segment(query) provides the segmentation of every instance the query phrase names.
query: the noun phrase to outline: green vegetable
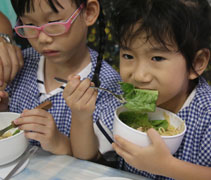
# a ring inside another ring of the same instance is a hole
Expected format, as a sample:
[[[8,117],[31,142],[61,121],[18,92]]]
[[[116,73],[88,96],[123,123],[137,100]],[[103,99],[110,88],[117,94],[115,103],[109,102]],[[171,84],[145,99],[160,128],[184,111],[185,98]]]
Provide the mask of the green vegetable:
[[[130,111],[126,111],[119,114],[119,116],[120,120],[129,126],[135,129],[142,127],[143,131],[145,131],[150,128],[153,128],[157,130],[162,127],[163,129],[167,130],[168,126],[168,121],[166,120],[149,120],[147,112],[154,112],[156,107],[156,103],[158,96],[158,91],[156,90],[150,90],[136,89],[133,85],[128,83],[120,82],[121,87],[124,93],[123,96],[127,102],[123,105]]]
[[[169,125],[167,120],[149,120],[150,124],[154,127],[153,128],[157,130],[162,127],[164,130],[167,130],[168,126]]]
[[[143,113],[130,111],[126,111],[119,114],[119,116],[120,120],[129,126],[136,129],[140,127],[148,127],[148,128],[152,127],[148,120],[148,116],[147,113]]]
[[[21,131],[18,129],[11,135],[13,136],[19,133]]]
[[[126,124],[131,127],[135,129],[142,127],[144,131],[145,131],[150,128],[153,128],[157,130],[161,127],[167,130],[168,126],[168,124],[167,120],[149,120],[148,115],[147,113],[143,113],[135,111],[126,111],[119,114],[119,119]]]
[[[123,96],[127,102],[127,103],[123,105],[129,110],[132,111],[147,112],[151,112],[155,111],[157,98],[158,98],[158,91],[156,90],[151,90],[135,89],[135,88],[132,84],[121,82],[120,83],[121,87],[124,93]]]

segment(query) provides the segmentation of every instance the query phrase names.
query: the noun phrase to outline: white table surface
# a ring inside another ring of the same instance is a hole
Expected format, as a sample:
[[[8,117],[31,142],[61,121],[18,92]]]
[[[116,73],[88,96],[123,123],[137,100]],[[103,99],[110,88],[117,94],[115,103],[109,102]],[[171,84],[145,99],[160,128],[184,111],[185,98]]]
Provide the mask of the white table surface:
[[[135,180],[147,180],[146,178],[133,174],[123,171],[112,168],[106,166],[91,162],[77,159],[69,156],[63,155],[53,155],[49,153],[42,151],[44,150],[39,149],[37,153],[30,159],[29,163],[25,169],[21,172],[10,179],[13,180],[94,180],[95,178],[106,177],[122,177],[129,178]]]

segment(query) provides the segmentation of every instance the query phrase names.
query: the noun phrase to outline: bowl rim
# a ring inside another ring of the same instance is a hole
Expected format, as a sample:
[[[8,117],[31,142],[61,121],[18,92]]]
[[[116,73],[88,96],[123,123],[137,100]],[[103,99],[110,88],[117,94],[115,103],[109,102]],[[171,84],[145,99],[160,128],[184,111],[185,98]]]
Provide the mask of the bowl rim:
[[[21,115],[21,113],[11,112],[0,112],[0,114],[12,114]]]
[[[1,142],[14,138],[23,134],[25,132],[22,130],[20,130],[20,132],[12,136],[6,138],[0,139],[0,143]],[[9,114],[7,113],[12,114],[20,115],[20,113],[12,112],[0,112],[0,116],[2,114]]]
[[[14,138],[23,134],[25,132],[22,130],[20,130],[20,132],[16,134],[6,138],[0,139],[0,143],[1,142]]]
[[[183,121],[184,123],[184,130],[178,134],[171,136],[166,136],[160,135],[162,138],[169,139],[175,138],[180,136],[184,135],[187,129],[185,121],[180,118],[179,116],[172,112],[162,108],[158,107],[156,107],[156,108],[166,111],[168,113],[172,114],[172,115],[177,117]],[[142,132],[133,128],[122,122],[119,118],[117,114],[117,110],[119,110],[119,109],[124,107],[124,105],[120,105],[120,106],[116,108],[115,113],[115,119],[119,121],[122,125],[128,128],[134,132],[139,134],[147,136],[147,133],[146,132]]]

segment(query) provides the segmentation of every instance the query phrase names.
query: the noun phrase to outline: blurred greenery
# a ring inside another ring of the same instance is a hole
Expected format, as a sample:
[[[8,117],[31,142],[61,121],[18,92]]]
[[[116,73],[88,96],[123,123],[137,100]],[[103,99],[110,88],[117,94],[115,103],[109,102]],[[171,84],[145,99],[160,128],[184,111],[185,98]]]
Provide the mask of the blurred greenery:
[[[211,85],[211,62],[210,62],[203,76],[204,76],[210,85]]]
[[[112,3],[114,3],[110,0],[101,0],[102,5],[103,9],[103,12],[105,20],[104,19],[105,25],[105,33],[106,35],[104,47],[105,48],[103,57],[112,67],[118,71],[119,71],[119,47],[117,43],[115,41],[113,37],[113,31],[110,20],[111,18],[111,13],[114,11]],[[87,41],[89,46],[97,50],[98,50],[99,40],[99,22],[96,23],[96,24],[89,29],[88,37]]]

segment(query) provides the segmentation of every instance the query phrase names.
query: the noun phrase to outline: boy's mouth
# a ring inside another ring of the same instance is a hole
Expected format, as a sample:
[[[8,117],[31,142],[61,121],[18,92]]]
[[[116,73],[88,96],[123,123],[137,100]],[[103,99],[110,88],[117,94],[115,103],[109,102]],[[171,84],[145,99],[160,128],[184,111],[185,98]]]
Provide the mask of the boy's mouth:
[[[41,53],[45,56],[57,56],[59,53],[59,51],[51,50],[46,50]]]
[[[135,87],[136,89],[149,90],[158,90],[154,88],[141,87]]]

